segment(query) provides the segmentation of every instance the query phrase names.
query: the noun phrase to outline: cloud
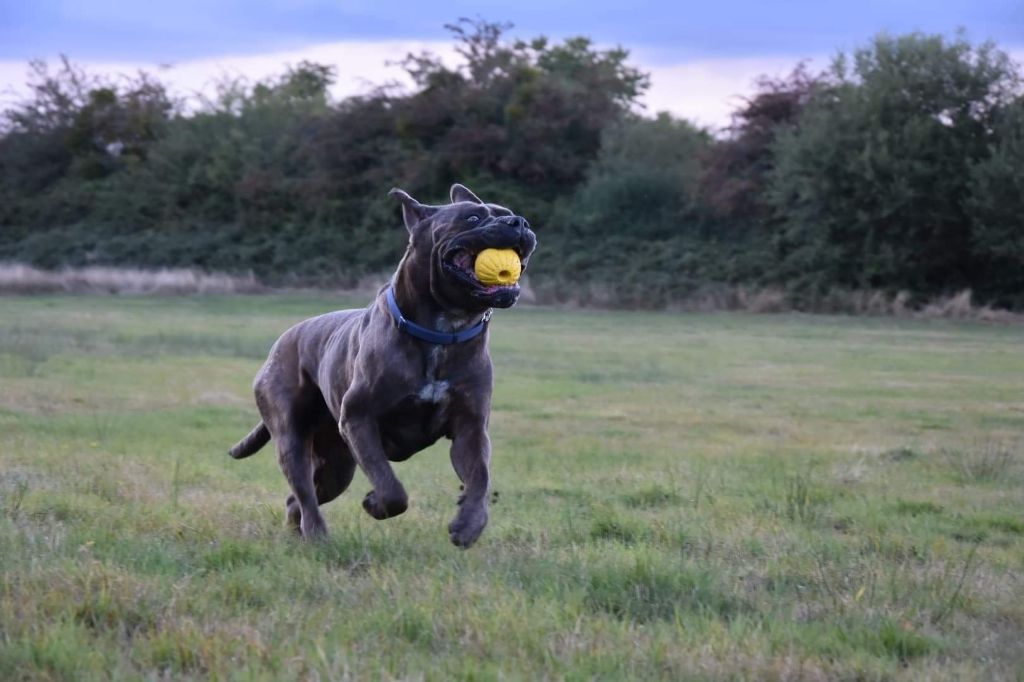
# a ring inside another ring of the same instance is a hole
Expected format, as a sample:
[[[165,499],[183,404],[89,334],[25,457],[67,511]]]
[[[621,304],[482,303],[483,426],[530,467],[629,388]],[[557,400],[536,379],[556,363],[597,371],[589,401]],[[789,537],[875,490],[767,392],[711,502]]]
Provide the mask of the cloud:
[[[805,58],[789,57],[704,59],[672,64],[656,65],[647,69],[651,75],[651,87],[643,101],[649,114],[666,111],[705,126],[721,128],[729,123],[731,113],[742,104],[744,99],[755,91],[757,79],[762,76],[781,77],[788,75],[802,59],[806,61],[812,70],[821,69],[829,62],[826,57]]]
[[[120,61],[74,61],[89,74],[110,76],[134,74],[141,70],[154,74],[173,92],[180,94],[209,93],[216,82],[224,78],[242,78],[255,81],[282,74],[287,66],[306,60],[337,66],[337,81],[331,93],[337,98],[364,93],[379,85],[394,82],[411,87],[411,81],[400,66],[393,64],[410,53],[433,52],[447,62],[455,62],[456,55],[450,42],[410,41],[344,41],[310,46],[306,48],[253,55],[225,55],[216,57],[181,61],[170,64]],[[26,80],[29,66],[24,62],[0,61],[0,99],[6,104],[27,94]],[[59,63],[59,57],[54,56],[48,60],[51,65]]]
[[[141,69],[154,73],[174,92],[188,94],[200,91],[209,92],[216,81],[225,77],[241,77],[255,81],[282,73],[287,65],[306,60],[337,66],[338,80],[331,93],[337,98],[368,92],[373,86],[393,81],[407,87],[413,85],[405,72],[394,63],[410,53],[429,51],[438,55],[447,63],[457,63],[458,57],[450,41],[344,41],[311,46],[295,50],[188,60],[168,65],[114,61],[87,61],[80,64],[88,73],[110,75],[135,73]],[[652,114],[663,110],[705,125],[720,127],[728,123],[729,114],[743,96],[751,93],[756,77],[765,73],[780,75],[787,73],[799,59],[774,57],[766,59],[711,59],[672,64],[657,63],[648,65],[637,59],[640,68],[651,73],[651,88],[644,98],[645,110]],[[27,64],[20,62],[0,61],[0,82],[6,102],[24,95]]]
[[[177,94],[189,94],[201,91],[209,93],[213,84],[223,77],[243,77],[253,81],[284,73],[285,66],[307,60],[337,66],[338,81],[331,92],[337,98],[364,93],[374,86],[392,82],[408,87],[413,85],[405,72],[394,63],[410,53],[433,52],[451,65],[459,60],[450,41],[394,41],[344,41],[314,45],[299,49],[252,55],[223,56],[181,61],[170,65],[136,62],[108,61],[87,61],[79,63],[88,73],[108,75],[132,74],[141,69],[154,73]],[[695,59],[672,63],[653,51],[646,54],[642,49],[633,51],[633,63],[651,74],[651,87],[643,99],[646,112],[652,115],[662,110],[706,126],[720,128],[728,125],[730,115],[755,89],[755,81],[760,76],[783,77],[802,60],[808,61],[811,70],[824,70],[831,58],[825,55]],[[0,61],[0,105],[22,98],[26,93],[25,81],[28,69],[24,62]],[[1009,51],[1018,63],[1024,62],[1024,49]]]
[[[663,63],[657,58],[645,59],[641,51],[634,53],[643,68],[651,74],[651,86],[644,100],[646,112],[652,115],[662,110],[712,128],[720,128],[728,125],[731,113],[743,104],[744,99],[755,92],[757,79],[761,76],[780,78],[787,76],[803,60],[812,73],[824,71],[832,61],[832,55],[821,54],[810,56],[774,56],[768,57],[699,59],[673,63]],[[1020,69],[1024,62],[1024,48],[1012,48],[1005,51]],[[652,66],[643,66],[644,61],[654,62]]]

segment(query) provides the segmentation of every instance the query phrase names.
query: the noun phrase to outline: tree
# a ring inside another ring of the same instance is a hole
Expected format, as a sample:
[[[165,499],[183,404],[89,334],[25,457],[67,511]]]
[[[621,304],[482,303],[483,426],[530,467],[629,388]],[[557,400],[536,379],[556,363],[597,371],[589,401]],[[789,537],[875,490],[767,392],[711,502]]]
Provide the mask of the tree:
[[[971,248],[975,258],[978,276],[974,284],[979,294],[1005,306],[1024,307],[1024,96],[1000,111],[993,129],[993,142],[988,156],[977,161],[970,167],[967,208],[973,230]]]
[[[928,295],[975,285],[980,274],[972,252],[972,223],[966,212],[971,167],[987,156],[997,118],[1019,89],[1019,78],[1011,61],[988,43],[975,48],[965,40],[913,34],[896,38],[881,34],[869,47],[854,52],[851,67],[843,55],[834,61],[829,87],[817,91],[794,127],[780,135],[774,145],[776,160],[767,197],[782,219],[776,242],[781,263],[779,278],[800,287],[821,290],[828,287],[906,289]]]
[[[89,213],[93,204],[92,192],[87,191],[87,184],[143,162],[153,147],[165,133],[178,105],[160,83],[145,73],[113,80],[88,76],[66,58],[62,58],[60,67],[52,74],[45,62],[37,61],[30,64],[30,98],[4,112],[3,134],[0,138],[0,225],[47,226]]]
[[[438,192],[453,179],[485,176],[510,179],[549,200],[582,180],[586,167],[600,149],[602,130],[627,114],[647,85],[647,76],[627,64],[628,53],[623,49],[597,50],[587,38],[572,38],[558,45],[541,38],[529,42],[504,40],[505,25],[464,19],[450,27],[456,39],[456,48],[465,61],[457,67],[448,67],[433,55],[410,56],[405,65],[421,90],[396,104],[398,130],[407,142],[416,141],[427,154],[435,187],[424,188]]]
[[[738,224],[741,230],[756,230],[769,219],[770,208],[763,198],[768,175],[774,166],[774,143],[779,133],[795,124],[816,91],[825,84],[824,76],[810,74],[802,62],[786,78],[776,79],[765,77],[758,79],[756,92],[744,101],[743,105],[733,113],[731,126],[727,130],[727,136],[708,148],[702,159],[700,187],[701,202],[716,220],[732,225]]]
[[[714,264],[700,261],[712,236],[704,232],[696,200],[702,155],[711,142],[708,132],[664,113],[653,119],[630,117],[605,129],[599,154],[576,191],[557,206],[556,217],[544,235],[546,249],[558,256],[537,261],[535,273],[548,283],[546,290],[572,292],[575,299],[586,299],[588,288],[598,287],[602,299],[622,305],[658,306],[687,294]]]
[[[152,78],[116,82],[90,77],[68,63],[55,75],[39,68],[35,96],[7,114],[8,124],[0,136],[0,185],[0,257],[44,260],[48,264],[85,260],[146,265],[195,265],[226,270],[251,269],[275,279],[294,272],[303,279],[354,277],[391,266],[404,246],[386,190],[396,184],[440,201],[453,180],[469,182],[484,195],[510,204],[542,225],[558,197],[571,193],[600,149],[603,131],[629,114],[646,83],[645,76],[628,64],[624,49],[600,50],[581,37],[562,42],[510,40],[506,25],[464,20],[450,26],[463,62],[449,67],[433,54],[412,56],[404,62],[418,87],[410,93],[387,87],[336,103],[327,94],[336,72],[333,66],[303,62],[265,81],[224,80],[211,98],[200,98],[189,107],[161,106],[163,91]]]

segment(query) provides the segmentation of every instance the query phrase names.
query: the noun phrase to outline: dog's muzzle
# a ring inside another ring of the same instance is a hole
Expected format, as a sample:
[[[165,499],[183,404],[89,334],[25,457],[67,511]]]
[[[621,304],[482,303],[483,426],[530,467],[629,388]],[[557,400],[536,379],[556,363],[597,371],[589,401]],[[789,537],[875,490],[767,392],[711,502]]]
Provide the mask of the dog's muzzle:
[[[525,218],[518,216],[502,216],[488,221],[476,228],[453,237],[441,250],[442,267],[453,278],[468,289],[471,295],[491,307],[504,308],[511,307],[517,300],[521,289],[518,283],[507,285],[485,285],[477,278],[474,268],[476,256],[486,248],[515,249],[525,271],[530,257],[536,245],[536,238]]]

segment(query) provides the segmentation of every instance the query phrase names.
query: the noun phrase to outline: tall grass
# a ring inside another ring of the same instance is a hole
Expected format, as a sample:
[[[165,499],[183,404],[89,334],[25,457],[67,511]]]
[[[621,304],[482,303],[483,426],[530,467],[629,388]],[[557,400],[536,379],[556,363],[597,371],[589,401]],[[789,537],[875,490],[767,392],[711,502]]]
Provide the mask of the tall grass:
[[[736,311],[754,313],[814,312],[818,313],[915,318],[941,318],[998,322],[1024,322],[1024,315],[976,303],[970,290],[928,300],[914,301],[907,291],[894,294],[872,290],[833,290],[814,296],[793,293],[780,288],[717,284],[702,285],[683,296],[630,295],[615,284],[575,283],[549,277],[539,282],[523,277],[521,303],[606,309],[665,309],[673,311],[702,312]],[[157,295],[258,293],[270,290],[251,274],[241,276],[179,268],[153,270],[102,266],[45,270],[22,264],[0,264],[0,293],[13,295],[49,293]],[[355,278],[354,285],[342,288],[349,294],[370,295],[388,280],[389,273],[376,273]],[[301,288],[303,282],[296,280],[295,285]]]
[[[165,295],[254,293],[264,289],[251,273],[246,277],[233,276],[220,273],[205,273],[192,269],[167,269],[151,270],[117,267],[107,267],[63,268],[59,270],[45,270],[21,264],[0,264],[0,294],[85,293],[126,294],[130,295],[149,294]]]

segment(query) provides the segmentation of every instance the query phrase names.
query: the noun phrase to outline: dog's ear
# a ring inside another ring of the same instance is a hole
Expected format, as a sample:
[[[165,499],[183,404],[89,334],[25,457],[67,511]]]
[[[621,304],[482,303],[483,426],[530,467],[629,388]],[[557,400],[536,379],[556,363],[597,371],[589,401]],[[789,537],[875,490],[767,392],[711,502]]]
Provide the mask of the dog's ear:
[[[402,205],[402,211],[404,223],[408,231],[411,233],[417,224],[426,218],[430,217],[437,211],[436,207],[425,205],[420,203],[403,190],[396,188],[392,188],[387,195],[398,198]]]
[[[483,204],[482,200],[480,199],[472,192],[462,184],[456,183],[452,185],[450,192],[450,198],[452,203],[466,202],[470,202],[478,204]]]

